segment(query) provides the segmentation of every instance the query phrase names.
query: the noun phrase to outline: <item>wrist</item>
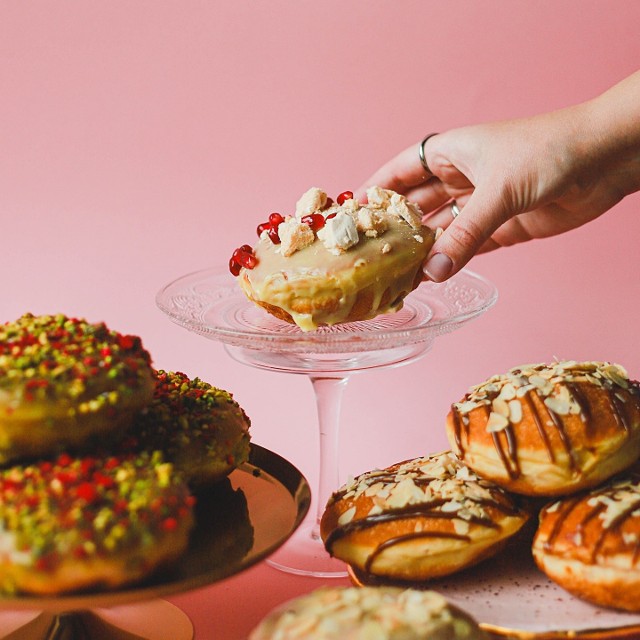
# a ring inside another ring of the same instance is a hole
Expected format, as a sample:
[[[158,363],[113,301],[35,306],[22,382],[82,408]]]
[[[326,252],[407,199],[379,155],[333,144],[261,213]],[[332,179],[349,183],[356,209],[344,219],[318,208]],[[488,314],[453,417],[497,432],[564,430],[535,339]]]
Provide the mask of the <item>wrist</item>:
[[[640,73],[636,73],[619,84],[597,97],[577,107],[583,118],[587,150],[592,164],[600,179],[606,177],[625,195],[640,190]]]

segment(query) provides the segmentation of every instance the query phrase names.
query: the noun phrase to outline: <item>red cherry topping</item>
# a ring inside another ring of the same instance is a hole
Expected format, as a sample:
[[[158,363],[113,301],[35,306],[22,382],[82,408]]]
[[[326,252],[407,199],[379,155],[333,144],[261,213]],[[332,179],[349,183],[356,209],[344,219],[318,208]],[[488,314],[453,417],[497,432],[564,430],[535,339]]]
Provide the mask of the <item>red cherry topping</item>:
[[[325,223],[327,219],[328,220],[333,218],[336,217],[337,213],[337,211],[326,216]]]
[[[269,237],[274,244],[280,244],[281,242],[280,238],[278,234],[277,229],[271,228],[268,231],[268,233]]]
[[[313,231],[317,231],[322,228],[325,224],[325,219],[323,215],[318,213],[314,213],[302,217],[301,222],[306,224],[310,226]]]
[[[241,266],[249,269],[253,269],[257,264],[257,259],[252,253],[244,252],[246,251],[241,251],[237,259],[237,261]]]
[[[271,224],[268,222],[263,222],[258,225],[256,231],[257,231],[257,235],[260,237],[264,231],[268,231],[271,227]]]
[[[353,198],[353,192],[351,191],[345,191],[338,195],[337,199],[337,203],[340,205],[344,204],[345,201]]]
[[[232,275],[237,276],[239,275],[241,267],[241,265],[232,257],[229,261],[229,269],[232,274]]]
[[[328,197],[327,198],[325,204],[323,208],[324,209],[330,208],[333,204],[334,202],[332,198]]]
[[[275,212],[269,215],[269,224],[270,222],[272,228],[277,229],[277,228],[284,220],[283,216],[279,213]]]
[[[231,273],[235,276],[239,275],[241,267],[252,269],[258,264],[258,261],[254,254],[253,248],[250,245],[246,244],[234,250],[233,254],[229,261],[229,268]]]

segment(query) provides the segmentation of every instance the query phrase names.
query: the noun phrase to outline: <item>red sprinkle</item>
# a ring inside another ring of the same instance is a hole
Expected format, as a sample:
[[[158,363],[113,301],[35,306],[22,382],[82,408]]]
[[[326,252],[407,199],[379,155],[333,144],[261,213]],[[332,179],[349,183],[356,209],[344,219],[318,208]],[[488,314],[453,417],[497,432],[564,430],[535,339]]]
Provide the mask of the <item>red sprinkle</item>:
[[[69,454],[63,453],[58,458],[57,463],[58,465],[63,467],[67,466],[71,464],[72,460],[71,456]]]
[[[127,335],[121,335],[118,340],[118,343],[121,348],[126,350],[131,349],[136,345],[136,340],[135,336]]]
[[[84,500],[89,503],[91,503],[97,498],[98,494],[97,490],[94,485],[88,482],[84,482],[78,486],[76,491],[78,497]]]
[[[168,517],[163,520],[162,525],[163,530],[168,531],[174,531],[178,526],[178,522],[176,518],[172,517]]]

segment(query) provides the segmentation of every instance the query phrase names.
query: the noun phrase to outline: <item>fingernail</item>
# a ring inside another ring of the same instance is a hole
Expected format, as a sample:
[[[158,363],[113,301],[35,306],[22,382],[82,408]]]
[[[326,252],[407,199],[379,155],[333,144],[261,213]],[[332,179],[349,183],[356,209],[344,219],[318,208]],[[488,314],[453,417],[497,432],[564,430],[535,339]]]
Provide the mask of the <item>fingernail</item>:
[[[447,278],[453,267],[453,263],[450,257],[443,253],[437,253],[430,257],[423,267],[424,273],[433,281],[440,282]]]

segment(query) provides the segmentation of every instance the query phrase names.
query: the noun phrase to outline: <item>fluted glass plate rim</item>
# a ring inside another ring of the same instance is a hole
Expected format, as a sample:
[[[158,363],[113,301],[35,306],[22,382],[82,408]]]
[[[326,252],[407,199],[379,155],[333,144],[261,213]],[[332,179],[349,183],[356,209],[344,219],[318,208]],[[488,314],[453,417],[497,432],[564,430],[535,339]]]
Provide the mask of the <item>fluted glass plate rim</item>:
[[[381,315],[372,320],[320,328],[316,331],[304,332],[293,325],[274,318],[248,300],[226,268],[214,266],[185,274],[173,280],[160,289],[156,296],[156,304],[173,322],[188,330],[231,346],[280,351],[325,353],[356,352],[408,345],[432,340],[436,336],[449,332],[483,313],[496,303],[498,295],[495,285],[484,277],[465,268],[443,283],[424,282],[406,298],[403,310],[395,313]]]

